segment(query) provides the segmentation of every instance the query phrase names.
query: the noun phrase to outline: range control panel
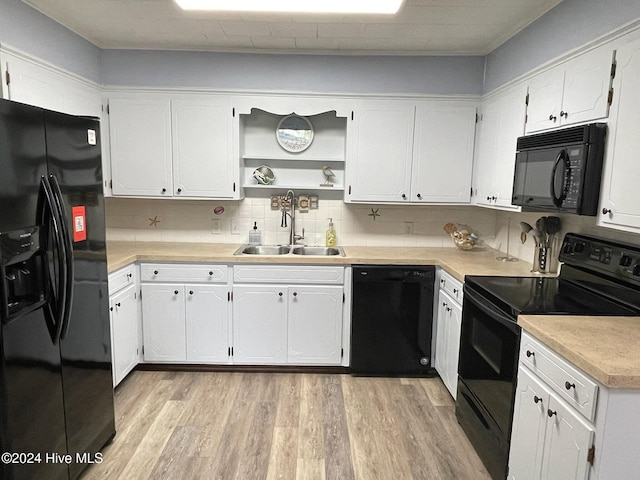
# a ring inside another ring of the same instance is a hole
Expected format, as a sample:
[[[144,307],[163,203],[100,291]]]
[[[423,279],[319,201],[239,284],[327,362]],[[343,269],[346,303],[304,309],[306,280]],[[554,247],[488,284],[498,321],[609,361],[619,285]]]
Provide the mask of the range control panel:
[[[619,278],[640,285],[640,245],[625,244],[597,238],[572,233],[568,233],[564,239],[559,257],[560,261],[574,266],[591,268],[602,271]]]

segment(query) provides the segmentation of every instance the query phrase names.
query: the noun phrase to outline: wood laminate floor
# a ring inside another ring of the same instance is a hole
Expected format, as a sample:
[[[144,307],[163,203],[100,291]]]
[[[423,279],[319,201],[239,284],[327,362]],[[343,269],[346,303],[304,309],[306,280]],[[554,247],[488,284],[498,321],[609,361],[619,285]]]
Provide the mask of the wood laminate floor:
[[[283,479],[334,480],[489,479],[488,474],[455,419],[453,401],[439,378],[377,378],[322,374],[214,372],[172,372],[134,371],[116,390],[116,438],[104,451],[104,462],[90,466],[82,480],[105,479],[141,480],[148,479],[177,479],[268,480]]]

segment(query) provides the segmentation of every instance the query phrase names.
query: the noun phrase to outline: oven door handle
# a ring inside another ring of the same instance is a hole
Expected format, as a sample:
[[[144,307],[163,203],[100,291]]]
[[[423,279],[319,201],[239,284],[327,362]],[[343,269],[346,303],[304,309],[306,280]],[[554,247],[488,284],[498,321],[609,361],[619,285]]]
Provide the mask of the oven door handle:
[[[507,315],[502,311],[493,307],[491,302],[485,297],[465,285],[464,288],[464,299],[473,302],[476,307],[500,323],[514,332],[519,334],[520,328],[515,319]]]

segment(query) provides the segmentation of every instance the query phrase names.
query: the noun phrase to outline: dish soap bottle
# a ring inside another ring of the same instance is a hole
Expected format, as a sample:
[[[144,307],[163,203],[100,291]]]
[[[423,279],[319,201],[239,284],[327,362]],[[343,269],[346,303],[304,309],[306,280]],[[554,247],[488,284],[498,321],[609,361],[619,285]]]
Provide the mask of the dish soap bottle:
[[[329,225],[327,230],[326,231],[326,246],[328,247],[332,247],[336,246],[336,234],[333,223],[332,218],[329,218]]]
[[[254,225],[252,230],[250,230],[249,235],[249,244],[256,245],[260,245],[261,243],[261,233],[258,229],[257,224],[257,222],[254,222]]]

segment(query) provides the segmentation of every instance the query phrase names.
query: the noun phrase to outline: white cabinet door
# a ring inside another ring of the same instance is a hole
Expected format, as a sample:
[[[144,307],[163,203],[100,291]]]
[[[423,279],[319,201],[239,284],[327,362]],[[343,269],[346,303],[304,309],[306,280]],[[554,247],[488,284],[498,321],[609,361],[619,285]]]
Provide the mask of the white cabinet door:
[[[637,193],[637,182],[640,177],[640,164],[637,145],[640,137],[640,124],[637,119],[640,111],[640,94],[637,87],[640,82],[640,40],[619,49],[617,53],[617,68],[613,85],[614,97],[609,120],[609,129],[600,203],[601,209],[598,219],[600,225],[626,230],[631,232],[640,233],[640,204]]]
[[[228,349],[230,344],[228,332],[229,314],[228,288],[225,284],[220,286],[206,285],[185,285],[186,304],[185,311],[186,329],[187,361],[194,362],[225,362],[229,359]]]
[[[546,387],[533,375],[527,369],[519,368],[518,373],[509,459],[509,480],[532,480],[540,478],[543,457],[544,441],[547,425],[547,410],[550,396]]]
[[[118,385],[126,376],[138,363],[138,346],[139,342],[138,333],[137,297],[136,292],[136,285],[132,285],[110,297],[110,301],[112,341],[112,358],[114,383],[114,387]]]
[[[410,200],[439,203],[466,203],[470,200],[475,131],[476,106],[461,105],[451,102],[424,102],[417,104],[416,112]]]
[[[544,460],[542,464],[541,478],[545,480],[586,480],[589,475],[588,451],[593,442],[594,428],[590,425],[576,412],[552,395],[550,399],[547,414],[547,422],[544,451]]]
[[[457,396],[458,366],[459,351],[461,328],[461,318],[462,310],[460,306],[448,293],[441,289],[439,293],[439,304],[437,320],[436,349],[435,367],[446,387],[455,400]]]
[[[527,111],[527,119],[526,132],[530,133],[546,129],[604,118],[608,115],[609,105],[608,99],[611,80],[612,51],[605,47],[602,47],[578,56],[562,65],[553,68],[534,77],[529,83],[529,103]]]
[[[411,103],[400,101],[373,101],[361,103],[354,112],[353,120],[348,123],[349,146],[347,156],[347,190],[345,194],[345,201],[381,202],[395,202],[409,200],[414,121],[415,106]]]
[[[252,364],[281,364],[287,362],[287,300],[288,290],[286,286],[278,285],[255,285],[237,285],[233,287],[233,357],[234,363]]]
[[[515,86],[485,101],[482,105],[476,140],[476,156],[474,164],[474,201],[476,205],[496,207],[501,209],[516,210],[521,209],[511,204],[517,138],[524,134],[524,130],[526,111],[526,86]]]
[[[297,285],[289,287],[288,334],[288,362],[298,364],[339,365],[342,359],[343,286],[313,286]]]
[[[185,305],[184,285],[176,284],[142,284],[144,359],[151,362],[176,362],[186,360]]]
[[[171,99],[173,138],[173,192],[174,196],[231,198],[234,196],[233,139],[232,109],[230,97],[195,96]]]
[[[151,196],[151,197],[172,196],[171,110],[169,98],[164,96],[136,94],[123,97],[109,98],[109,113],[110,143],[113,191],[113,195]]]

